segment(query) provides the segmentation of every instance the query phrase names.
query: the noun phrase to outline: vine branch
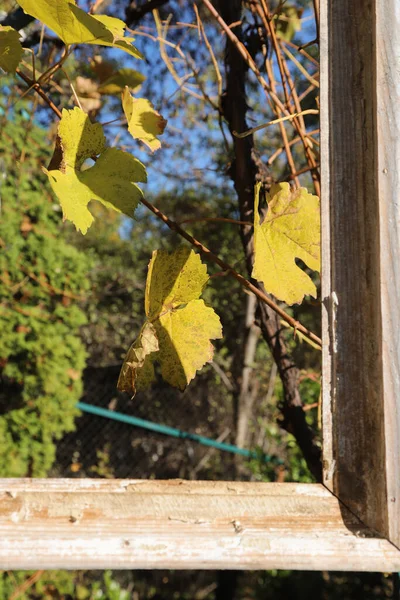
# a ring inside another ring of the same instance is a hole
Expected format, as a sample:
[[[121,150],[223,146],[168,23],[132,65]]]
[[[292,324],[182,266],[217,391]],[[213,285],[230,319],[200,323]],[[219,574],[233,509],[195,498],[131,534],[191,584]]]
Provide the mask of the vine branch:
[[[294,329],[301,332],[305,336],[320,347],[322,346],[322,340],[315,334],[289,315],[274,302],[261,290],[240,274],[236,270],[213,253],[199,241],[188,233],[179,225],[164,214],[152,204],[143,198],[141,201],[156,217],[162,221],[173,231],[177,233],[192,245],[197,248],[204,257],[214,263],[233,276],[243,287],[251,292],[260,300],[267,305],[287,323]],[[61,119],[62,115],[61,112],[47,95],[39,83],[32,80],[18,69],[17,73],[46,103],[53,112]]]
[[[162,221],[173,231],[177,233],[197,249],[207,259],[216,264],[236,279],[243,287],[251,292],[260,300],[267,305],[294,329],[301,332],[309,339],[321,347],[322,343],[320,338],[315,334],[309,330],[295,319],[289,315],[274,302],[261,290],[254,285],[227,263],[222,260],[199,241],[187,232],[179,225],[164,214],[150,202],[143,198],[141,201],[154,215]]]

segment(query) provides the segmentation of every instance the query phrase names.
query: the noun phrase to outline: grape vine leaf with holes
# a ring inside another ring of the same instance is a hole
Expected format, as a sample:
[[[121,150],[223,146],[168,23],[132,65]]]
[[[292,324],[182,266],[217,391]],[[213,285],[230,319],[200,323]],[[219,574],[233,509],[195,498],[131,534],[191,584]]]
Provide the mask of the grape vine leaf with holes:
[[[255,257],[252,276],[263,283],[267,292],[272,294],[289,305],[301,303],[306,293],[316,298],[316,287],[310,278],[295,262],[296,257],[300,259],[311,269],[320,271],[320,220],[319,197],[310,194],[305,188],[291,190],[288,182],[273,185],[267,198],[268,210],[264,221],[260,225],[259,206],[259,197],[261,184],[257,184],[255,191],[254,222],[254,249]]]
[[[128,87],[125,88],[122,95],[122,105],[128,124],[128,129],[134,139],[139,139],[150,148],[151,152],[161,148],[161,142],[157,139],[156,135],[162,135],[167,124],[167,122],[153,107],[149,100],[143,99],[135,99],[130,93]]]
[[[12,27],[0,25],[0,66],[6,73],[14,73],[22,57],[23,49],[19,39],[19,33],[14,29]]]
[[[124,37],[125,23],[121,20],[114,17],[102,15],[90,15],[77,6],[75,0],[17,0],[19,5],[23,8],[24,12],[34,17],[42,22],[61,38],[67,45],[84,43],[89,44],[95,44],[114,47],[123,50],[137,58],[144,58],[138,49],[132,45],[133,38]]]
[[[207,271],[198,254],[186,248],[180,248],[172,253],[158,250],[153,252],[152,258],[149,264],[145,295],[145,309],[147,320],[138,339],[131,347],[125,359],[118,383],[118,390],[135,393],[137,384],[138,389],[150,383],[153,377],[151,363],[155,360],[160,361],[162,377],[171,385],[183,390],[194,377],[197,371],[212,359],[214,348],[209,340],[222,338],[222,329],[220,321],[213,309],[209,307],[199,298],[208,279]],[[153,350],[155,346],[154,333],[158,342],[158,351]],[[153,325],[151,330],[147,329],[147,324]],[[146,332],[146,340],[143,339],[143,332]],[[141,369],[146,370],[142,375]]]
[[[147,182],[146,171],[142,163],[124,151],[114,148],[106,147],[105,138],[101,124],[92,124],[87,114],[77,107],[72,110],[63,109],[62,118],[59,124],[56,148],[48,170],[44,169],[53,190],[60,202],[64,218],[72,221],[84,235],[94,220],[87,206],[91,200],[98,200],[107,207],[132,217],[137,206],[142,197],[142,191],[134,182]],[[99,156],[93,166],[82,170],[83,163],[90,158],[94,159]]]

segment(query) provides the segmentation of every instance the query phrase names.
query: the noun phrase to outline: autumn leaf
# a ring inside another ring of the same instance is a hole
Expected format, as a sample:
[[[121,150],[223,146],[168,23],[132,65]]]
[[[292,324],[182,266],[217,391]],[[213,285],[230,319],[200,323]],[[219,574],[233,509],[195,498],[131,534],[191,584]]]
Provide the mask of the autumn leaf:
[[[144,325],[138,337],[129,349],[124,361],[119,377],[117,386],[119,390],[134,394],[137,389],[143,389],[147,387],[154,378],[154,370],[152,361],[150,355],[159,350],[159,344],[153,324],[147,321]]]
[[[19,33],[14,29],[12,27],[0,25],[0,66],[6,73],[13,73],[15,72],[22,57],[23,49],[19,39]]]
[[[222,330],[220,321],[213,309],[205,305],[204,300],[198,300],[192,300],[185,305],[181,305],[162,314],[154,323],[160,346],[158,359],[161,365],[161,373],[164,380],[183,391],[195,376],[197,371],[213,359],[214,347],[209,340],[222,338]]]
[[[202,263],[199,255],[183,246],[171,254],[164,251],[155,251],[149,264],[145,295],[145,311],[149,320],[153,320],[167,309],[171,309],[199,298],[205,285],[209,278],[207,272],[206,265]]]
[[[319,200],[317,196],[312,195],[304,188],[292,190],[287,182],[273,185],[267,198],[268,210],[264,221],[260,225],[259,206],[259,195],[261,184],[256,185],[254,213],[254,251],[255,257],[252,276],[263,283],[267,292],[290,305],[297,303],[301,303],[306,293],[316,298],[316,287],[308,275],[296,264],[295,259],[299,257],[311,270],[320,271],[320,217]]]
[[[137,58],[143,58],[142,54],[132,45],[133,38],[124,38],[125,24],[122,20],[113,17],[102,15],[90,15],[77,6],[75,0],[18,0],[18,4],[23,8],[24,12],[41,21],[61,38],[67,45],[84,43],[115,47],[125,51]]]
[[[153,107],[149,101],[145,99],[135,99],[130,93],[128,87],[125,87],[122,97],[122,104],[128,125],[128,130],[134,139],[138,139],[148,146],[152,152],[161,147],[161,142],[157,139],[157,135],[161,135],[164,132],[167,122]]]
[[[194,377],[197,370],[201,369],[207,361],[212,360],[214,349],[210,340],[223,336],[219,316],[199,298],[208,279],[206,268],[196,253],[182,247],[171,254],[164,251],[154,251],[149,265],[145,296],[145,310],[148,321],[153,327],[158,343],[158,349],[144,365],[147,375],[143,379],[147,384],[151,382],[153,373],[151,363],[157,360],[160,364],[162,376],[169,384],[183,390]],[[135,392],[136,378],[131,381],[132,373],[124,367],[128,362],[132,362],[132,348],[136,351],[136,341],[127,354],[121,373],[118,388],[125,391]]]
[[[97,200],[107,207],[132,217],[137,206],[142,197],[142,192],[135,182],[146,182],[146,172],[142,163],[127,153],[117,149],[106,147],[105,138],[101,124],[91,124],[89,117],[79,107],[72,110],[63,110],[61,120],[59,124],[56,150],[48,170],[44,170],[48,177],[52,188],[59,200],[63,211],[63,217],[73,222],[78,230],[85,234],[92,223],[94,219],[88,208],[88,203],[92,200]],[[84,162],[89,158],[97,160],[93,166],[83,169]]]

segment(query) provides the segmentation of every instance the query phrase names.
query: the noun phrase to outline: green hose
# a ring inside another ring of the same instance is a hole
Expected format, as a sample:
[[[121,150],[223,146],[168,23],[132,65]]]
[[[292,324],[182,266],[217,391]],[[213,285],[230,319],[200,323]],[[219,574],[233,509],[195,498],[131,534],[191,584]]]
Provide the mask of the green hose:
[[[247,458],[257,458],[263,460],[263,462],[273,462],[276,464],[283,464],[283,461],[274,456],[267,455],[237,447],[237,446],[214,440],[203,436],[182,431],[178,429],[128,415],[85,403],[79,402],[76,407],[84,412],[118,421],[166,435],[182,439],[194,441],[204,445],[228,452],[241,455]]]

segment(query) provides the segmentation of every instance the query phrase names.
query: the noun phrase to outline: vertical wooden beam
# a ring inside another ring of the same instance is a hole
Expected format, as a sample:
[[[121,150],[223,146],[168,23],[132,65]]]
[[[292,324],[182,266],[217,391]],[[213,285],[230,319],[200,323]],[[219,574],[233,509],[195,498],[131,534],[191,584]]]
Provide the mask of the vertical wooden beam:
[[[377,57],[377,110],[378,170],[377,177],[380,202],[380,247],[382,336],[383,378],[385,409],[386,465],[389,539],[400,548],[400,4],[398,0],[387,0],[378,3],[376,13]]]
[[[400,8],[398,0],[321,0],[321,82],[323,256],[324,398],[324,482],[363,522],[400,546],[400,485],[399,472],[400,450],[400,196],[399,186],[400,160]]]

